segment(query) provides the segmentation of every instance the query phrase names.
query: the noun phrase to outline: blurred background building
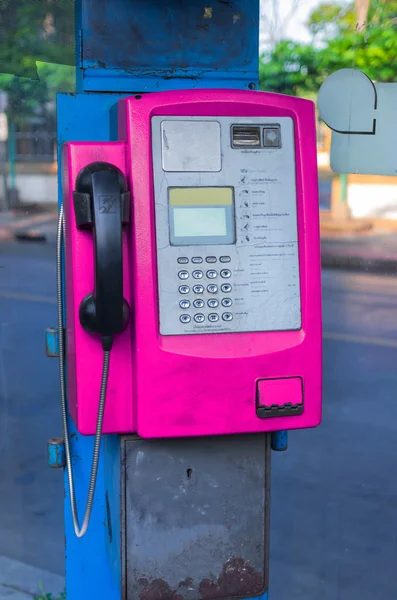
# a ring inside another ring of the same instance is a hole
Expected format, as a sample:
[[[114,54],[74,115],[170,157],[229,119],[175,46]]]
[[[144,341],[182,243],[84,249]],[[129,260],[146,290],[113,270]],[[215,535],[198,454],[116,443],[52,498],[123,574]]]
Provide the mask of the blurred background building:
[[[0,21],[8,24],[2,46],[11,50],[3,52],[0,67],[0,87],[8,98],[6,110],[7,128],[1,167],[8,191],[5,203],[5,184],[0,187],[3,208],[12,208],[25,204],[56,204],[56,153],[55,96],[58,91],[74,91],[73,29],[70,14],[73,9],[73,1],[29,3],[6,0],[0,5]],[[357,67],[377,82],[393,82],[397,80],[397,0],[357,0],[353,2],[322,2],[318,0],[261,0],[260,86],[262,90],[302,96],[316,101],[317,92],[324,79],[335,70],[346,67]],[[318,122],[319,199],[323,226],[349,219],[357,221],[357,228],[376,221],[377,226],[394,227],[397,222],[397,181],[395,177],[352,175],[334,175],[329,167],[330,133],[325,124]],[[21,30],[29,32],[18,55],[15,39]]]

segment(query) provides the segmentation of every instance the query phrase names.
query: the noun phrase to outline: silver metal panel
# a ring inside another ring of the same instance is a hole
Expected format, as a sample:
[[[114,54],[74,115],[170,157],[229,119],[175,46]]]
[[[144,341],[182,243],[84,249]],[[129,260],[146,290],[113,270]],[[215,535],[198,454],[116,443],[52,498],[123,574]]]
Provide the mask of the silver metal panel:
[[[152,141],[153,155],[160,313],[160,333],[164,335],[210,333],[296,330],[301,327],[301,314],[298,249],[294,135],[293,122],[291,118],[245,118],[213,117],[212,121],[219,123],[221,132],[222,170],[218,172],[165,172],[162,167],[161,157],[162,139],[160,126],[165,117],[152,117]],[[170,246],[168,203],[168,188],[172,186],[231,186],[235,187],[236,245]],[[232,124],[281,125],[281,148],[239,149],[231,148],[231,128]],[[216,262],[209,265],[218,271],[215,280],[207,277],[206,257],[215,257]],[[188,279],[180,281],[177,275],[181,267],[177,258],[187,258],[189,262],[182,266],[189,274]],[[232,315],[231,320],[224,320],[221,301],[226,298],[233,301],[227,312]],[[205,307],[199,311],[194,310],[193,301],[199,297],[204,299]],[[201,130],[211,123],[211,117],[204,124],[202,119],[191,117],[191,121],[199,124]],[[220,305],[215,311],[207,305],[208,299],[216,297]],[[219,274],[224,267],[230,268],[231,276],[226,282]],[[231,293],[223,294],[219,288],[224,282],[232,285]],[[190,301],[190,309],[182,310],[178,304],[183,298]],[[200,295],[193,293],[193,285],[202,284],[205,291]],[[203,276],[199,281],[193,278],[193,270],[202,270]],[[179,289],[180,284],[188,286],[190,292],[181,296]],[[215,284],[219,287],[217,293],[209,293],[206,286]],[[171,120],[187,122],[187,117],[167,117],[167,123]],[[219,263],[222,256],[231,257],[227,265]],[[218,320],[211,322],[208,318],[210,314],[218,314]],[[202,258],[202,265],[192,263],[192,258]],[[194,321],[197,314],[205,315],[202,322]],[[181,314],[188,315],[190,321],[181,322]]]
[[[123,600],[199,600],[263,595],[268,586],[269,508],[270,450],[270,435],[231,437],[195,438],[176,440],[144,440],[131,436],[122,439],[121,470],[122,492],[122,566]]]
[[[161,125],[161,145],[162,167],[165,171],[182,171],[203,172],[220,171],[221,165],[220,124],[216,121],[199,120],[195,121],[187,120],[162,120]]]

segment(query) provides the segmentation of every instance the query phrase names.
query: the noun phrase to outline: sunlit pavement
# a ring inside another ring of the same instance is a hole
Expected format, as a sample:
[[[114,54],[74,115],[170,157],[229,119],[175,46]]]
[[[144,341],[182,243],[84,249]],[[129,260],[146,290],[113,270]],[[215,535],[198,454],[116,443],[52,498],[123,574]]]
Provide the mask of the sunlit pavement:
[[[41,597],[45,594],[53,594],[52,596],[48,596],[48,600],[51,598],[59,598],[65,587],[64,577],[49,572],[16,560],[5,557],[0,555],[0,600],[31,600],[39,595]]]
[[[324,273],[324,418],[322,426],[315,430],[290,433],[289,451],[272,456],[271,600],[370,600],[383,597],[397,598],[395,567],[397,556],[397,450],[397,278],[349,274],[333,271]],[[56,324],[54,244],[13,243],[0,245],[0,414],[0,554],[59,574],[63,572],[63,489],[61,472],[46,467],[46,439],[61,432],[57,361],[46,358],[44,352],[44,328]]]

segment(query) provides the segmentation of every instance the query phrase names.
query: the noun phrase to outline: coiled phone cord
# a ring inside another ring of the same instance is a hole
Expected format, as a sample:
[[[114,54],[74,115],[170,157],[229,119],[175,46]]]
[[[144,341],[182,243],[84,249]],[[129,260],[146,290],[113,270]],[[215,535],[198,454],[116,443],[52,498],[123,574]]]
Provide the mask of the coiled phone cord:
[[[56,270],[57,304],[59,339],[59,364],[60,386],[62,417],[68,482],[70,501],[74,530],[77,537],[81,538],[86,534],[91,516],[96,485],[100,452],[105,404],[108,379],[110,351],[104,349],[102,374],[99,403],[90,477],[86,504],[82,526],[80,528],[76,499],[73,470],[70,451],[66,393],[64,332],[63,313],[63,296],[62,273],[63,262],[62,257],[62,244],[64,237],[64,215],[63,204],[61,204],[59,213],[56,244]]]

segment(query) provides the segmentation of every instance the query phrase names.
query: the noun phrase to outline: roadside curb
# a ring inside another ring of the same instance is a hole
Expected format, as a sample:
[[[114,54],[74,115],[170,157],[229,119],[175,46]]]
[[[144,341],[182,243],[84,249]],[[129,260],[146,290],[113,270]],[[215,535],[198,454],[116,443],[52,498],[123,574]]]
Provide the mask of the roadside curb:
[[[391,258],[372,257],[355,255],[341,255],[322,250],[321,259],[321,265],[326,268],[335,269],[357,271],[361,271],[374,274],[397,274],[397,259]]]
[[[46,236],[40,232],[40,225],[42,225],[57,219],[57,213],[42,213],[44,214],[35,215],[31,217],[14,220],[4,225],[0,225],[0,241],[9,241],[16,238],[20,239],[42,241],[46,241]],[[33,229],[32,226],[36,226]]]
[[[388,256],[372,255],[363,249],[355,247],[353,242],[349,248],[344,243],[340,246],[327,236],[322,238],[321,259],[321,264],[323,268],[378,274],[397,275],[397,256],[392,250]],[[55,236],[57,213],[49,212],[34,215],[30,217],[19,219],[0,226],[0,242],[7,242],[14,239],[20,242],[37,242],[44,243],[52,240]],[[51,222],[54,222],[53,232]]]

